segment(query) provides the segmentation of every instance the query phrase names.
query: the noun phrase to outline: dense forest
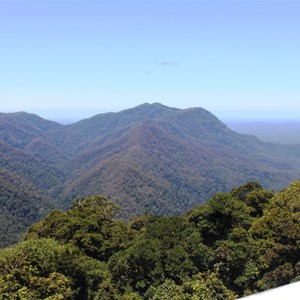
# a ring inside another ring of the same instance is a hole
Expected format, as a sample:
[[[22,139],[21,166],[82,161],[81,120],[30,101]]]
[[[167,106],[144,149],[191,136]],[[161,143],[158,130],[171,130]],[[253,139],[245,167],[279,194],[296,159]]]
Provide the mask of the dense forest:
[[[54,210],[41,221],[31,227],[22,242],[0,252],[0,299],[117,299],[168,299],[172,300],[191,299],[232,299],[295,281],[300,279],[300,179],[278,193],[263,189],[259,183],[251,182],[225,193],[217,193],[205,204],[197,206],[181,216],[157,216],[145,213],[126,222],[119,219],[120,211],[118,207],[101,196],[76,199],[68,211]]]
[[[69,208],[73,200],[79,196],[87,198],[96,195],[104,195],[110,201],[120,206],[123,220],[147,212],[155,215],[180,215],[198,205],[205,202],[217,192],[228,192],[234,187],[249,181],[257,181],[265,188],[278,191],[300,176],[300,145],[277,145],[263,142],[253,136],[238,134],[226,126],[211,113],[202,108],[180,109],[167,107],[158,103],[147,104],[115,113],[100,114],[73,124],[63,125],[43,119],[36,115],[23,112],[16,113],[0,114],[0,248],[8,246],[20,240],[30,225],[44,217],[54,208],[64,210]]]

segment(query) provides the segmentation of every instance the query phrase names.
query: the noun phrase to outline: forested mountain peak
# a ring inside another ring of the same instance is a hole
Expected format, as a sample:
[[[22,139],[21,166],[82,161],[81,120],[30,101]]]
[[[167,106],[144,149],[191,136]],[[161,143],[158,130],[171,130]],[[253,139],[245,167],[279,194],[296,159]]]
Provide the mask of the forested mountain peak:
[[[87,197],[97,194],[103,195],[121,206],[122,216],[126,218],[146,211],[157,214],[179,214],[205,201],[218,191],[229,191],[232,187],[250,181],[260,181],[265,188],[278,190],[300,176],[300,145],[287,146],[265,143],[254,137],[236,133],[225,125],[215,116],[203,108],[191,108],[185,109],[171,108],[158,103],[145,103],[136,107],[117,112],[98,114],[90,118],[68,125],[63,125],[43,119],[36,115],[22,112],[7,114],[0,114],[0,167],[8,172],[24,179],[22,183],[43,192],[42,196],[67,209],[73,199],[79,196]]]
[[[63,127],[64,126],[56,122],[47,120],[35,114],[24,112],[16,112],[14,113],[0,113],[0,124],[7,123],[15,124],[20,126],[24,126],[28,128],[31,124],[31,130],[34,129],[38,129],[44,131],[49,131],[59,129]]]
[[[68,125],[67,128],[68,131],[74,133],[81,133],[87,137],[85,138],[98,136],[102,134],[108,133],[120,128],[142,121],[155,119],[163,115],[173,112],[178,111],[178,109],[172,108],[162,105],[158,103],[150,104],[146,103],[130,109],[123,110],[119,112],[98,114],[90,118],[82,120],[78,122]]]
[[[156,102],[152,103],[145,103],[130,109],[123,110],[122,113],[128,113],[132,115],[138,114],[145,117],[146,118],[154,118],[160,116],[161,114],[172,113],[180,110],[181,109],[166,106],[160,103]]]

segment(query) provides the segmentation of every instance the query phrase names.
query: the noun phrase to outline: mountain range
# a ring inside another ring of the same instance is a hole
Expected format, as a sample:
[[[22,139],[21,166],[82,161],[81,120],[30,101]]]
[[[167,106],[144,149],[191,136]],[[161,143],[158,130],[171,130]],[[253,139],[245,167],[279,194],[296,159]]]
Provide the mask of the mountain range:
[[[229,190],[248,181],[258,181],[266,188],[277,191],[300,176],[300,145],[280,145],[263,142],[254,136],[240,134],[230,129],[211,113],[202,108],[179,109],[167,107],[158,103],[145,104],[115,113],[98,114],[93,117],[68,125],[62,125],[25,112],[0,114],[0,234],[1,246],[6,246],[19,240],[21,234],[29,225],[43,217],[46,213],[55,208],[66,209],[77,196],[88,197],[92,195],[99,194],[120,205],[120,217],[129,218],[134,215],[149,212],[153,214],[178,214],[204,202],[217,192]]]

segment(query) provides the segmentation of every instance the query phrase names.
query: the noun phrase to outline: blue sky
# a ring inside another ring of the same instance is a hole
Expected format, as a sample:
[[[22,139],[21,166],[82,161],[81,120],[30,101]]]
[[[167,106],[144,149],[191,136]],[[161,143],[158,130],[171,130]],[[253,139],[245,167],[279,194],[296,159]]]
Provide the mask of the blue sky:
[[[160,102],[169,106],[182,108],[198,106],[208,109],[220,118],[299,119],[300,109],[300,1],[224,1],[171,1],[124,1],[90,1],[54,0],[50,1],[0,0],[0,112],[25,111],[32,112],[51,119],[79,119],[103,112],[120,110],[138,105],[145,102]]]

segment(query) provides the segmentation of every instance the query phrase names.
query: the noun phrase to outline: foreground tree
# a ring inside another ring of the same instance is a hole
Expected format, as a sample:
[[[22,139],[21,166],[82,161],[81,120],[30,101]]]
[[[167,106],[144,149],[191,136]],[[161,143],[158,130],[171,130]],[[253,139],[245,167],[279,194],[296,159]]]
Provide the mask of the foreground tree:
[[[176,285],[174,281],[170,280],[167,280],[161,285],[152,291],[154,295],[149,298],[152,300],[191,300],[189,299],[198,300],[221,300],[225,299],[230,300],[234,299],[238,296],[228,289],[219,278],[216,273],[204,272],[206,273],[200,273],[187,280],[181,285]]]
[[[183,216],[153,216],[145,214],[132,220],[129,224],[116,219],[117,207],[102,197],[78,198],[67,212],[54,211],[30,229],[24,242],[0,252],[0,299],[52,299],[115,300],[168,299],[172,300],[231,299],[288,283],[300,279],[300,180],[293,183],[286,189],[275,195],[270,191],[263,190],[258,183],[250,183],[234,189],[230,193],[218,193],[205,204],[195,208]]]
[[[74,280],[65,274],[65,270],[70,268],[70,263],[72,260],[72,250],[65,246],[59,245],[56,241],[49,239],[38,239],[20,243],[15,247],[7,249],[1,252],[0,257],[0,295],[1,299],[51,299],[55,300],[64,299],[73,299],[76,294],[76,289],[74,289]]]
[[[118,207],[101,196],[95,196],[90,198],[79,198],[74,201],[70,210],[65,212],[55,211],[51,213],[42,221],[32,226],[29,230],[25,239],[33,239],[45,237],[50,237],[64,244],[71,244],[82,250],[87,255],[93,258],[103,261],[107,261],[110,256],[122,248],[122,243],[130,238],[130,230],[124,222],[114,219],[118,209]]]
[[[299,242],[300,238],[300,180],[294,182],[286,189],[277,194],[265,210],[263,216],[255,221],[250,231],[253,237],[259,244],[259,260],[261,267],[258,280],[256,285],[259,290],[263,290],[285,284],[289,283],[299,277],[300,253],[300,246]]]

